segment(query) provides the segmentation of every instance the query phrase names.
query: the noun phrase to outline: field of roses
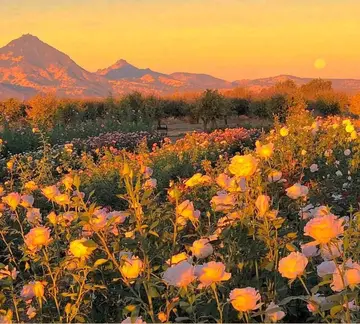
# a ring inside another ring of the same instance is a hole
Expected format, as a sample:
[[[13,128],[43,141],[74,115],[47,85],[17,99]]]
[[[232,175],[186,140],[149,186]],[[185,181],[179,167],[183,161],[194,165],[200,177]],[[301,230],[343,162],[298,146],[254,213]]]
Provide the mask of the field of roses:
[[[360,173],[360,142],[355,121],[341,117],[315,118],[308,112],[299,110],[283,124],[276,122],[272,130],[259,136],[257,131],[233,130],[218,131],[212,134],[192,134],[173,144],[168,140],[147,150],[142,144],[133,153],[112,147],[100,148],[73,156],[73,147],[67,146],[62,153],[70,155],[54,164],[45,142],[42,157],[15,157],[6,162],[0,189],[0,322],[122,322],[126,323],[163,322],[191,323],[196,322],[360,322],[359,303],[360,263],[360,215],[359,211]],[[109,198],[98,198],[102,189]],[[91,187],[97,181],[102,181],[102,187],[97,186]]]

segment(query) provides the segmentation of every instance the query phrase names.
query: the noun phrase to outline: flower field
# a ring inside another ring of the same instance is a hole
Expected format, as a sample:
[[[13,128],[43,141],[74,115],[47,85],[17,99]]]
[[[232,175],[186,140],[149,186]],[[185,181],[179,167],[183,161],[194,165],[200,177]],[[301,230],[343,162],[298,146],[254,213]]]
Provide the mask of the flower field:
[[[3,163],[0,212],[0,322],[122,322],[126,323],[161,322],[187,323],[192,322],[359,322],[360,247],[359,242],[360,142],[355,121],[338,117],[315,119],[306,110],[287,117],[286,125],[275,122],[274,128],[266,134],[242,129],[190,134],[173,144],[166,139],[148,149],[144,142],[133,151],[125,151],[118,143],[89,145],[85,151],[75,152],[72,145],[54,149],[45,144],[39,155],[15,156]]]

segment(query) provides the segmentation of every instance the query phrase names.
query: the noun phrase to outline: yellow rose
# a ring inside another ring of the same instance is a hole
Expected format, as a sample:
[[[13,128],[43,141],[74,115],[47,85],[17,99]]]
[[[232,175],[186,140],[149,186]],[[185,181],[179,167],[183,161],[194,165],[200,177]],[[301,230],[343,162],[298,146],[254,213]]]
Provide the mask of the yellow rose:
[[[258,211],[258,216],[262,217],[266,214],[269,209],[270,205],[270,197],[266,195],[259,195],[255,203],[255,205]]]
[[[232,305],[237,311],[242,312],[249,312],[249,311],[258,309],[261,305],[257,303],[260,301],[261,297],[259,293],[255,288],[247,287],[248,288],[243,288],[241,289],[237,288],[232,290],[230,293],[230,301]]]
[[[283,258],[279,261],[279,265],[278,269],[282,276],[289,279],[294,279],[303,274],[306,267],[308,263],[308,259],[306,258],[304,254],[297,252],[293,252],[288,255],[288,256]]]
[[[35,251],[39,249],[43,246],[44,246],[48,245],[51,241],[50,234],[50,229],[42,226],[37,226],[39,227],[32,228],[29,232],[29,233],[25,235],[25,243],[30,251]]]
[[[288,128],[284,126],[284,128],[283,126],[280,130],[280,134],[282,137],[286,137],[289,133],[289,129]]]
[[[44,196],[50,200],[54,200],[55,196],[56,196],[60,194],[58,189],[54,184],[53,186],[49,186],[42,189],[42,194],[43,192]]]
[[[69,205],[71,202],[69,195],[65,194],[59,194],[54,197],[54,201],[58,204],[62,206],[67,205]]]
[[[262,158],[266,159],[270,158],[273,154],[274,150],[274,144],[272,143],[268,143],[270,144],[263,145],[258,141],[256,141],[256,153]]]
[[[323,216],[314,218],[309,221],[304,228],[304,234],[311,237],[315,240],[315,244],[325,244],[329,243],[332,239],[336,238],[344,232],[343,219],[338,219],[335,215],[330,214]]]
[[[93,241],[83,238],[81,239],[75,240],[70,243],[70,251],[73,256],[80,258],[86,258],[90,256],[92,252],[96,249],[96,245]]]
[[[250,155],[241,155],[243,156],[238,155],[233,157],[229,166],[229,171],[233,174],[239,177],[249,177],[253,175],[256,171],[257,170],[258,160],[253,157],[253,156],[249,154]]]
[[[2,201],[8,205],[13,210],[15,210],[20,203],[21,199],[21,197],[19,193],[14,192],[2,198]]]
[[[195,269],[195,274],[197,275],[200,282],[199,288],[206,287],[218,282],[225,281],[229,280],[231,277],[231,273],[229,273],[225,271],[225,267],[224,263],[211,261],[211,262],[205,264],[200,266],[196,266]]]
[[[186,252],[183,252],[172,256],[171,259],[170,259],[165,262],[169,265],[175,265],[183,261],[188,259],[188,254],[187,256]]]
[[[140,274],[143,270],[143,262],[137,257],[131,256],[133,257],[126,256],[123,261],[123,265],[121,267],[121,272],[123,276],[127,279],[136,279]]]

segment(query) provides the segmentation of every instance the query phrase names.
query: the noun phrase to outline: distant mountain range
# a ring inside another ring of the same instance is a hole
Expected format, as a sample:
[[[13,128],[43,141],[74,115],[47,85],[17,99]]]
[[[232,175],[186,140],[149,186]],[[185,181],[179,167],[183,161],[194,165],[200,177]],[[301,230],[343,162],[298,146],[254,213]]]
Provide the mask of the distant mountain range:
[[[54,92],[60,97],[84,98],[97,97],[105,97],[111,92],[114,96],[134,91],[138,91],[148,94],[167,94],[183,92],[191,92],[203,90],[207,88],[218,89],[230,89],[236,87],[245,87],[256,91],[273,86],[277,82],[289,79],[300,85],[308,82],[312,78],[303,78],[287,75],[258,79],[248,80],[227,81],[205,74],[179,72],[168,74],[157,72],[147,68],[143,69],[138,68],[121,59],[111,66],[93,73],[87,71],[74,62],[69,56],[43,42],[38,38],[27,33],[0,49],[0,100],[12,97],[26,99],[40,92]],[[360,91],[360,80],[350,79],[331,79],[334,89],[351,93]]]

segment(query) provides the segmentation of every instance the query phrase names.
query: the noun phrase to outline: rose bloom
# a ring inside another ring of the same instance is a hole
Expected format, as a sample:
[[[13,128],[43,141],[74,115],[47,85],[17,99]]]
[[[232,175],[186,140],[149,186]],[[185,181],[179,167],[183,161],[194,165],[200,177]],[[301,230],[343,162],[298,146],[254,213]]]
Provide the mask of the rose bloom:
[[[182,262],[170,267],[164,272],[163,276],[163,280],[169,285],[175,286],[178,287],[185,287],[187,286],[196,279],[195,273],[195,269],[193,265],[186,261],[182,261]]]
[[[54,184],[53,186],[49,186],[42,189],[42,194],[43,192],[44,196],[50,200],[54,200],[55,196],[59,195],[60,193],[58,189]]]
[[[245,191],[246,189],[246,182],[245,178],[240,178],[236,179],[235,177],[230,177],[226,174],[225,173],[221,173],[216,179],[216,183],[223,189],[229,192],[234,192]]]
[[[33,206],[34,201],[34,197],[31,195],[22,195],[21,198],[22,202],[21,200],[21,205],[26,208],[29,208]]]
[[[41,222],[42,218],[40,213],[40,209],[36,208],[31,208],[27,210],[26,217],[29,223],[33,224],[37,224]]]
[[[157,316],[160,321],[161,322],[163,323],[167,321],[167,315],[163,312],[159,312]]]
[[[261,305],[257,303],[260,301],[261,297],[259,293],[255,288],[248,287],[246,288],[239,288],[233,289],[230,293],[230,301],[233,307],[238,311],[243,312],[247,312],[258,309]]]
[[[268,181],[271,182],[275,182],[279,181],[282,177],[282,173],[281,171],[273,170],[269,172],[268,177]]]
[[[282,310],[274,310],[280,307],[273,302],[271,302],[266,309],[266,321],[269,321],[274,323],[279,321],[283,319],[286,315]]]
[[[194,241],[192,246],[191,248],[192,254],[198,258],[205,258],[209,256],[213,253],[213,248],[208,239],[200,239],[195,241]]]
[[[72,189],[72,187],[74,180],[72,176],[68,175],[63,178],[62,182],[65,186],[66,190],[68,190]]]
[[[283,126],[280,130],[280,134],[282,137],[286,137],[289,133],[289,129],[288,128],[284,126],[284,128]]]
[[[91,254],[96,248],[94,243],[93,241],[83,238],[81,239],[75,240],[70,243],[70,247],[69,249],[72,255],[79,258],[88,258]]]
[[[136,279],[140,274],[143,270],[143,263],[139,258],[134,256],[130,257],[129,256],[125,256],[123,260],[123,264],[121,267],[121,272],[124,277],[128,279]]]
[[[37,281],[33,281],[28,284],[24,285],[24,286],[21,292],[21,297],[25,299],[26,300],[32,299],[33,297],[42,298],[44,295],[44,286],[42,282]]]
[[[312,164],[310,167],[310,172],[312,172],[313,173],[318,171],[319,169],[317,164]]]
[[[318,217],[310,220],[306,225],[304,229],[304,235],[309,236],[315,239],[316,244],[326,244],[343,233],[344,231],[343,223],[343,219],[340,219],[333,215],[327,215],[322,217]]]
[[[2,201],[6,204],[13,210],[15,210],[18,206],[20,204],[21,198],[20,194],[16,192],[14,192],[2,198]]]
[[[307,308],[310,312],[315,313],[319,310],[319,306],[324,303],[326,302],[326,298],[322,296],[318,295],[320,294],[314,294],[308,301]]]
[[[188,200],[185,200],[185,201],[178,205],[176,209],[177,216],[176,220],[177,224],[182,225],[182,226],[186,225],[187,220],[189,220],[193,222],[196,222],[200,216],[200,211],[197,210],[195,211],[193,203]]]
[[[196,266],[195,270],[195,274],[198,278],[201,283],[200,282],[199,288],[210,286],[211,284],[223,281],[228,281],[231,277],[231,273],[225,272],[225,267],[224,263],[211,261],[211,262],[205,264],[200,266]]]
[[[310,243],[302,244],[301,247],[301,251],[307,258],[311,257],[315,257],[315,256],[319,255],[319,251],[316,245],[314,245],[311,241]]]
[[[255,205],[258,211],[258,216],[262,217],[266,214],[269,209],[270,205],[270,197],[266,195],[259,195],[255,203]]]
[[[223,192],[219,192],[217,196],[212,197],[211,202],[211,203],[214,207],[214,210],[217,211],[227,211],[233,208],[236,202],[236,199],[234,195],[225,193]]]
[[[71,202],[69,195],[65,194],[59,194],[54,197],[54,201],[58,204],[62,206],[67,205],[69,205]]]
[[[346,288],[345,287],[349,286],[353,289],[354,287],[360,283],[360,266],[358,263],[354,262],[350,259],[346,261],[345,265],[340,265],[339,268],[336,268],[333,274],[333,280],[330,286],[333,291],[341,291]],[[339,270],[340,267],[341,273]]]
[[[343,252],[343,244],[342,240],[338,240],[334,242],[331,242],[330,245],[330,249],[328,245],[321,245],[320,248],[321,256],[324,260],[329,261],[327,260],[332,260],[341,256],[342,256]]]
[[[263,145],[258,141],[256,141],[256,153],[262,158],[266,159],[270,158],[273,154],[274,150],[274,144],[272,143],[268,143],[270,144]]]
[[[202,175],[201,173],[196,173],[196,174],[186,181],[185,184],[188,187],[194,187],[198,185],[205,185],[210,183],[211,182],[211,178],[210,177],[206,175]]]
[[[24,187],[26,187],[24,188],[30,191],[33,191],[37,189],[38,187],[34,181],[28,181],[30,182],[25,183]]]
[[[180,253],[172,256],[171,259],[169,259],[165,262],[169,265],[175,265],[183,261],[188,260],[189,257],[188,256],[185,251]]]
[[[325,261],[323,262],[317,266],[317,273],[319,277],[323,277],[327,275],[333,274],[334,273],[336,269],[336,265],[334,261]]]
[[[288,256],[283,258],[279,261],[279,265],[278,269],[282,276],[289,279],[294,279],[303,274],[308,263],[308,259],[306,258],[304,254],[297,252],[291,252]]]
[[[43,246],[44,246],[48,245],[51,241],[50,234],[50,229],[46,227],[40,226],[33,228],[29,231],[29,233],[25,235],[25,243],[29,250],[31,251],[35,251],[39,249]]]
[[[127,317],[126,319],[121,322],[121,323],[128,324],[146,324],[146,322],[142,320],[142,317],[137,317],[133,322],[131,318],[132,317]]]
[[[228,168],[231,173],[238,177],[249,177],[253,175],[256,171],[257,170],[258,160],[251,155],[249,154],[247,155],[238,155],[234,156],[231,160],[231,162]]]
[[[294,199],[298,199],[299,197],[303,197],[307,195],[309,188],[298,183],[297,183],[292,186],[286,189],[286,193],[289,198]]]

